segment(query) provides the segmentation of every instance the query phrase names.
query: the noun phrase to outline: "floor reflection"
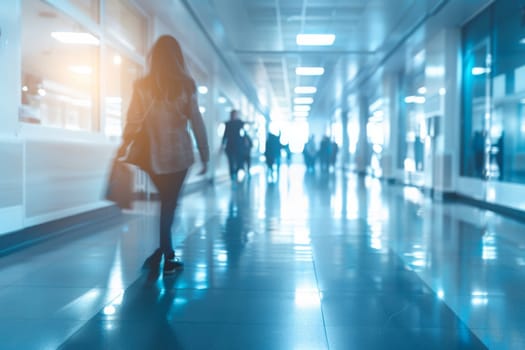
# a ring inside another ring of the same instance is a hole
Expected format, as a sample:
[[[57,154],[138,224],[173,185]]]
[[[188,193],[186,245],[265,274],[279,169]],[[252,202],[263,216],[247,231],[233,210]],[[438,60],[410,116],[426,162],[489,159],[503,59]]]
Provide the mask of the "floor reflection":
[[[161,277],[157,271],[144,272],[139,268],[155,242],[155,218],[152,213],[129,215],[125,227],[105,227],[97,234],[78,241],[71,239],[60,245],[56,243],[26,256],[10,260],[12,265],[35,261],[36,268],[4,268],[0,278],[0,309],[4,318],[2,338],[7,336],[14,317],[21,319],[80,317],[87,322],[61,347],[65,349],[153,349],[166,347],[180,349],[427,349],[525,349],[525,315],[520,308],[525,302],[525,295],[521,292],[525,286],[525,225],[460,203],[432,201],[417,189],[388,185],[378,180],[338,172],[323,174],[305,171],[304,167],[293,164],[282,168],[278,181],[268,182],[264,171],[242,179],[233,186],[227,183],[183,197],[178,222],[173,229],[178,254],[185,262],[185,270],[173,277]],[[77,284],[82,288],[70,295]]]
[[[177,297],[177,291],[174,287],[177,278],[177,274],[165,279],[159,277],[158,271],[150,271],[126,290],[124,294],[109,304],[95,317],[82,327],[79,331],[59,348],[64,349],[163,349],[167,347],[180,350],[182,346],[178,339],[176,327],[171,321],[170,316],[174,307],[185,301]]]

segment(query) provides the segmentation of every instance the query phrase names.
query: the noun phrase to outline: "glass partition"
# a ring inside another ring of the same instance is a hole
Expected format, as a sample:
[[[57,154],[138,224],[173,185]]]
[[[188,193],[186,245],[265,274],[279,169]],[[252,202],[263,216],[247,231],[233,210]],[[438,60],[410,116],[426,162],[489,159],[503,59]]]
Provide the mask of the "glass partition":
[[[86,130],[93,131],[99,129],[98,105],[99,67],[99,38],[53,7],[39,0],[24,0],[22,4],[22,98],[19,116],[19,121],[76,130]]]
[[[122,54],[118,51],[110,47],[106,47],[104,58],[104,67],[105,67],[103,79],[105,83],[105,94],[103,102],[105,121],[104,131],[107,136],[118,137],[122,135],[122,131],[127,111],[131,97],[134,81],[142,75],[142,67]]]
[[[142,54],[146,54],[147,24],[147,20],[129,1],[115,0],[105,0],[105,16],[112,20],[106,21],[105,32],[115,39],[129,50]]]

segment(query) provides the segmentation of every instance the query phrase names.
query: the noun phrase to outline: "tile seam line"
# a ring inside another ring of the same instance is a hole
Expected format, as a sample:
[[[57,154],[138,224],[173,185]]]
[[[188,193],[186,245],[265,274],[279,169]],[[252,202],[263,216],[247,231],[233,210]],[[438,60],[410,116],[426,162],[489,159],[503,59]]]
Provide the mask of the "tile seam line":
[[[312,264],[314,272],[315,279],[317,291],[319,297],[320,303],[321,318],[322,318],[323,331],[326,347],[327,350],[330,350],[330,346],[328,338],[326,322],[323,306],[321,295],[318,273],[316,264],[315,260],[315,256],[313,253],[313,243],[310,239],[310,246],[312,250]]]
[[[432,286],[427,283],[417,271],[410,269],[409,271],[415,274],[421,283],[429,289],[432,293],[435,298],[441,301],[446,308],[455,316],[461,325],[462,325],[470,331],[474,337],[476,337],[481,344],[486,348],[484,349],[489,349],[488,345],[478,336],[468,324],[467,321],[462,318],[445,300],[438,297],[437,293]],[[409,266],[405,261],[402,255],[391,247],[388,249],[397,256],[399,260],[403,263],[404,267]],[[406,310],[401,310],[397,313],[399,314],[401,313]]]

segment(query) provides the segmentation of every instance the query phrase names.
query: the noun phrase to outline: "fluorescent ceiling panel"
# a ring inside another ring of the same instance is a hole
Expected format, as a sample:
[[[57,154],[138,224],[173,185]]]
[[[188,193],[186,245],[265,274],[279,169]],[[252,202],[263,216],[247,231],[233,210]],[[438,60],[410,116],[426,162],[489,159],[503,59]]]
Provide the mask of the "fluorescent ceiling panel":
[[[295,112],[300,111],[306,112],[310,111],[311,107],[308,105],[296,105],[295,104],[294,109]]]
[[[93,45],[99,45],[99,41],[96,37],[89,33],[83,32],[51,32],[51,36],[56,40],[63,43],[68,44]]]
[[[304,46],[329,46],[333,45],[336,36],[333,34],[298,34],[296,37],[296,41],[297,45]]]
[[[294,98],[294,104],[312,104],[314,100],[312,97],[296,97],[298,98]]]
[[[322,67],[296,67],[296,74],[298,75],[311,76],[319,76],[324,74],[324,68]]]
[[[313,86],[297,86],[299,87],[295,87],[294,92],[297,94],[313,94],[317,92],[317,88]]]
[[[301,117],[303,118],[308,117],[309,113],[308,111],[294,111],[293,114],[294,117]]]

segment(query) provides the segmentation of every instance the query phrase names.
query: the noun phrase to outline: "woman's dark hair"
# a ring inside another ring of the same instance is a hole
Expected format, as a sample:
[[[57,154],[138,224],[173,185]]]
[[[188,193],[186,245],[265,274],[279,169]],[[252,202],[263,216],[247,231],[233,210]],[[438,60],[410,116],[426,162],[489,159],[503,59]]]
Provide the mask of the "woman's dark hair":
[[[149,70],[146,80],[155,98],[166,98],[173,99],[185,93],[192,94],[195,90],[195,84],[187,70],[182,51],[178,41],[173,37],[169,35],[163,35],[157,39],[148,56]]]

